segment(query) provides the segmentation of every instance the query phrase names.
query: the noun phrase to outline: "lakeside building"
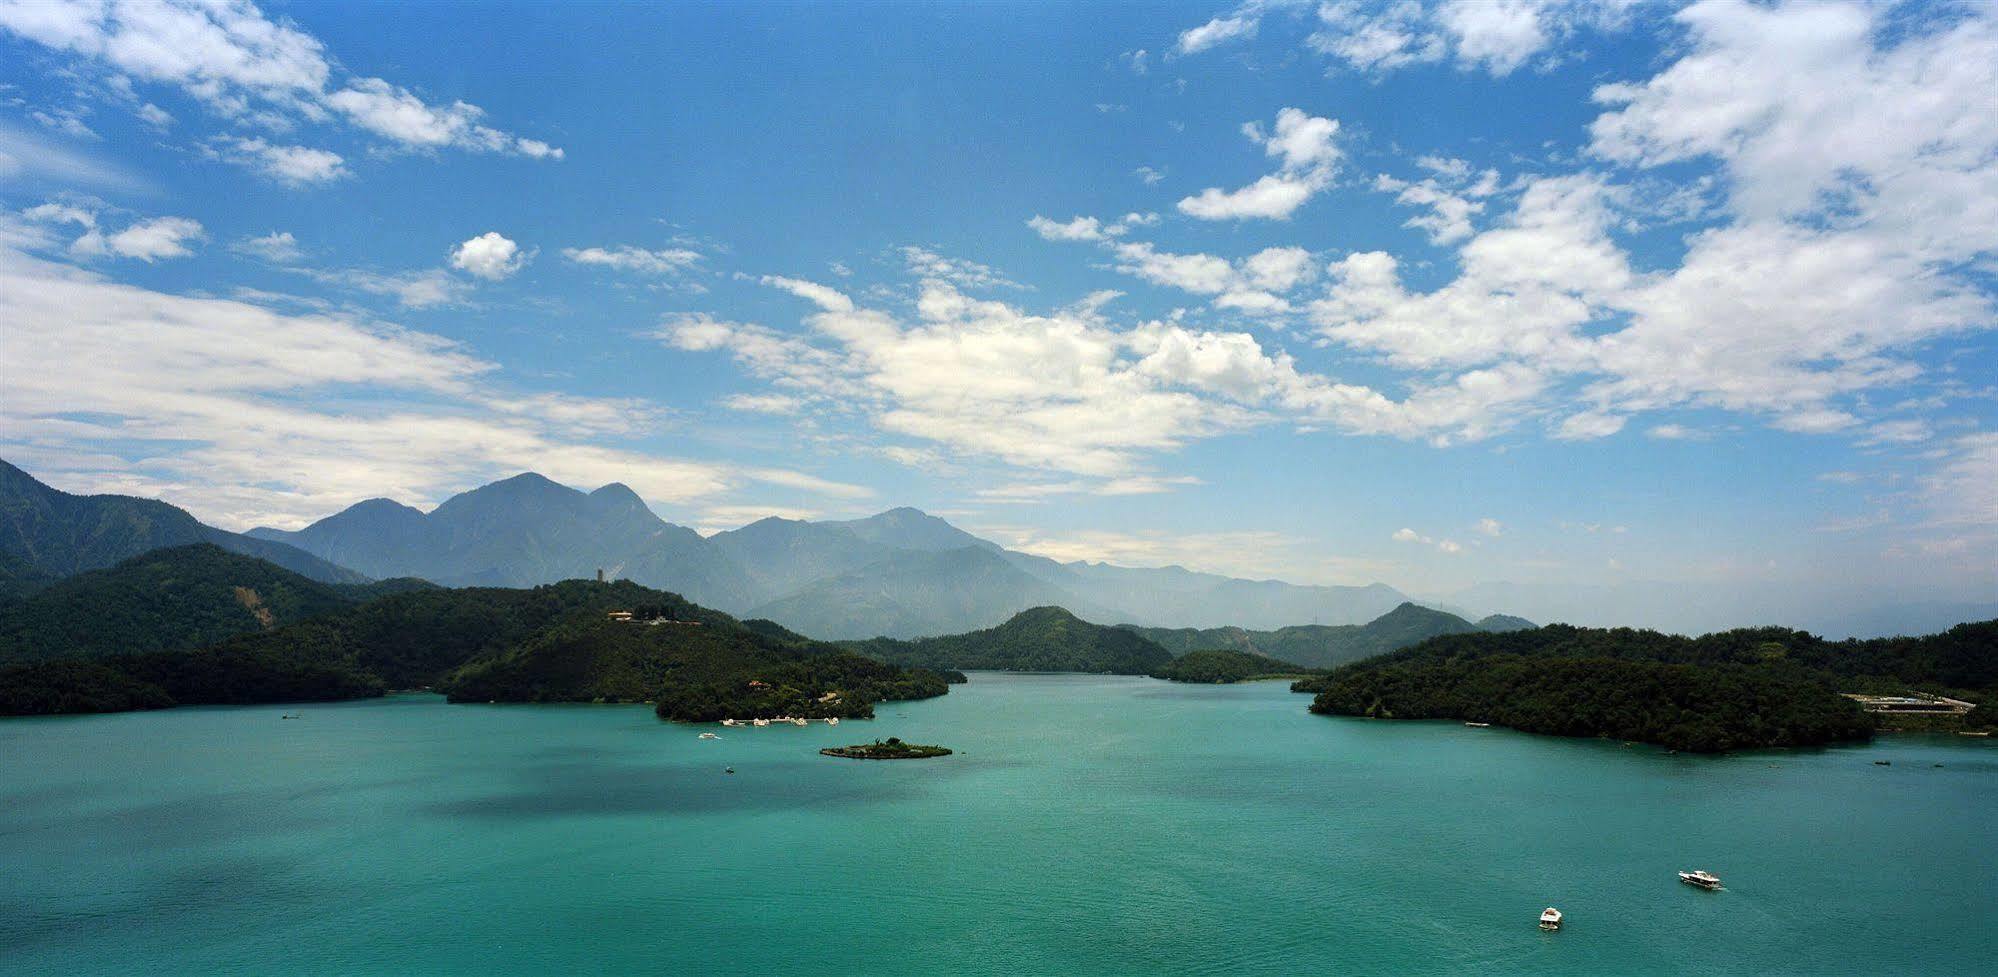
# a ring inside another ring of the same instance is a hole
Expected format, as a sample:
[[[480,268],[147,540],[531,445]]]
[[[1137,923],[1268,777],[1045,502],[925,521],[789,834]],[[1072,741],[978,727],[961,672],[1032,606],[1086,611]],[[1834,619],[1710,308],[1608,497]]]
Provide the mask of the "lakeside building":
[[[1881,696],[1853,693],[1840,693],[1845,697],[1858,702],[1865,711],[1873,713],[1964,715],[1976,707],[1974,703],[1924,693],[1913,692],[1902,696]]]

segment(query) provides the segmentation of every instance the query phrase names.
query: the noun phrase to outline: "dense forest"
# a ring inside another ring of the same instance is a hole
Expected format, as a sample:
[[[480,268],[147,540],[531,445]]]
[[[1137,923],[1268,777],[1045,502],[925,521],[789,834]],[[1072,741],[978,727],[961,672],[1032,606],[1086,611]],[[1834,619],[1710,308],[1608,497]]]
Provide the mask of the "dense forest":
[[[1172,653],[1129,629],[1099,625],[1084,621],[1060,607],[1042,607],[1023,610],[999,626],[963,634],[908,640],[881,638],[841,643],[864,655],[899,664],[935,670],[993,670],[1079,672],[1147,675],[1171,662]]]
[[[1152,677],[1181,682],[1198,683],[1230,683],[1269,678],[1293,678],[1316,671],[1262,655],[1228,649],[1209,649],[1188,652],[1152,672]]]
[[[153,550],[104,569],[89,571],[54,582],[27,598],[0,605],[0,663],[79,657],[95,658],[191,648],[337,611],[377,597],[431,585],[405,580],[363,584],[326,584],[260,560],[204,543]]]
[[[1839,691],[1899,691],[1912,688],[1954,692],[1998,708],[1998,621],[1962,625],[1940,634],[1916,638],[1828,641],[1803,632],[1777,628],[1738,629],[1694,638],[1633,629],[1593,629],[1559,625],[1530,630],[1443,636],[1294,685],[1295,690],[1316,693],[1313,712],[1393,718],[1449,718],[1497,723],[1529,731],[1569,735],[1612,736],[1697,751],[1818,743],[1869,736],[1874,722]],[[1984,708],[1972,712],[1971,726],[1991,723]]]
[[[1328,668],[1390,652],[1439,635],[1480,631],[1481,627],[1453,614],[1406,602],[1365,625],[1300,625],[1271,630],[1252,630],[1236,627],[1210,628],[1150,628],[1120,625],[1177,654],[1209,649],[1229,649],[1265,656],[1311,668]],[[1523,623],[1523,619],[1492,617],[1493,630],[1509,629]]]
[[[926,670],[902,668],[783,632],[710,623],[626,624],[585,617],[544,629],[500,654],[475,659],[443,679],[438,686],[453,701],[650,701],[664,719],[708,722],[725,718],[823,717],[870,718],[874,701],[929,698],[947,693],[947,676]]]
[[[378,695],[389,690],[437,686],[461,701],[680,701],[682,693],[749,710],[744,716],[779,714],[792,703],[764,688],[810,692],[814,701],[833,691],[848,715],[864,715],[871,701],[944,694],[948,676],[922,673],[860,658],[831,645],[809,641],[768,622],[743,623],[673,595],[624,582],[606,584],[580,580],[533,588],[410,589],[281,627],[236,636],[197,649],[50,661],[0,668],[0,714],[26,714],[156,708],[171,705],[329,700]],[[672,624],[610,622],[607,611],[638,609]],[[673,718],[691,718],[699,709],[661,709]]]

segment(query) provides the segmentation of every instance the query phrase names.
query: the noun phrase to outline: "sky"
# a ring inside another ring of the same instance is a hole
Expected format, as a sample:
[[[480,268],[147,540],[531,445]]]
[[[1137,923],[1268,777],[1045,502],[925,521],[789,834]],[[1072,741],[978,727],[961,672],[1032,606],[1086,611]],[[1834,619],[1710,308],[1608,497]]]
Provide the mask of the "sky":
[[[836,519],[912,504],[1001,543],[1045,555],[1320,583],[1385,582],[1417,595],[1568,601],[1566,617],[1699,624],[1697,606],[1751,600],[1772,620],[1875,600],[1998,601],[1998,7],[1990,4],[1437,2],[781,5],[77,3],[0,1],[0,454],[63,490],[159,496],[223,528],[296,527],[370,496],[424,505],[528,469],[576,486],[629,483],[665,518],[712,533],[770,515]]]

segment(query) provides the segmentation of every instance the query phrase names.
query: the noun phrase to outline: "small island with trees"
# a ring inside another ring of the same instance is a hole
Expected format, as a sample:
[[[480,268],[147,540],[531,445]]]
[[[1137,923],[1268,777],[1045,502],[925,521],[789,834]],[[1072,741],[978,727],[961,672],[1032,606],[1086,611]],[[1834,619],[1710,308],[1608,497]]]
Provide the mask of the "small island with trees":
[[[897,737],[891,737],[885,740],[877,740],[872,743],[822,749],[820,753],[827,756],[856,759],[888,760],[897,759],[922,759],[946,756],[952,753],[950,749],[938,746],[906,743]]]

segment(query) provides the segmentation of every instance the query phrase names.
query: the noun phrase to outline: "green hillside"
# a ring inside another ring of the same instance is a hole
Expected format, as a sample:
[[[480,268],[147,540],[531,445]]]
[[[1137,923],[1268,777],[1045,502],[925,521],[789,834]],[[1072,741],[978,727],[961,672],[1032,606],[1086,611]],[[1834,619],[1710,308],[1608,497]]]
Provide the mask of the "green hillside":
[[[1264,631],[1230,627],[1202,629],[1185,628],[1171,629],[1121,625],[1178,654],[1207,649],[1231,649],[1265,656],[1311,668],[1327,668],[1390,652],[1438,635],[1475,632],[1481,627],[1453,614],[1406,602],[1365,625],[1299,625]]]
[[[844,644],[866,655],[899,664],[934,669],[1084,672],[1147,675],[1171,662],[1172,653],[1130,630],[1087,622],[1059,607],[1037,607],[1022,611],[996,627],[955,635],[907,640],[880,638]]]
[[[1998,621],[1962,625],[1927,637],[1829,642],[1804,632],[1778,628],[1739,629],[1692,638],[1631,629],[1595,629],[1556,625],[1530,630],[1445,636],[1295,684],[1295,690],[1316,693],[1313,712],[1408,719],[1451,718],[1497,723],[1532,732],[1577,736],[1607,736],[1700,751],[1821,743],[1870,736],[1873,720],[1837,692],[1921,688],[1965,694],[1986,705],[1971,714],[1973,724],[1990,721],[1984,709],[1998,709]]]
[[[436,687],[458,701],[656,701],[667,718],[697,718],[716,711],[744,717],[785,714],[817,704],[824,715],[868,715],[873,701],[944,694],[946,677],[866,660],[834,646],[805,640],[762,622],[752,627],[673,595],[625,582],[606,584],[578,580],[529,589],[421,589],[399,593],[268,631],[242,635],[194,650],[50,661],[0,668],[0,714],[151,708],[174,704],[279,702],[362,697],[397,688]],[[672,622],[655,625],[612,622],[606,615],[615,609]]]
[[[1186,653],[1151,673],[1152,677],[1188,683],[1231,683],[1263,678],[1291,678],[1310,673],[1311,669],[1265,656],[1229,649],[1208,649]]]
[[[105,569],[89,571],[54,582],[27,599],[0,608],[0,663],[71,657],[91,658],[191,648],[243,633],[269,629],[347,607],[374,591],[371,584],[352,589],[318,582],[261,560],[228,552],[214,545],[203,543],[150,551]]]

